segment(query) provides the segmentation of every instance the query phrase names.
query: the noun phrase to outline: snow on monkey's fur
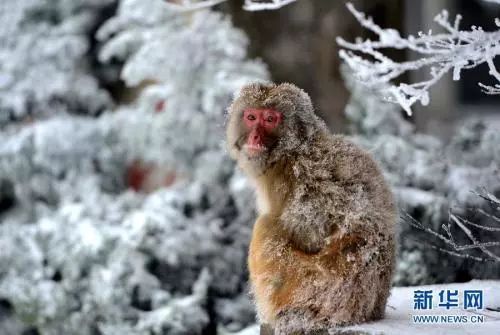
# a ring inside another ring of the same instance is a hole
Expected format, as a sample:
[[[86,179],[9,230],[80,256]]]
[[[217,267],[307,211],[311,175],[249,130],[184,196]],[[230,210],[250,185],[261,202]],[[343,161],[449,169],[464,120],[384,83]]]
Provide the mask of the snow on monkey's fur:
[[[322,329],[382,318],[389,292],[394,263],[394,231],[396,212],[392,195],[378,167],[369,154],[341,136],[330,134],[325,125],[314,113],[313,106],[307,93],[291,84],[251,84],[243,88],[229,109],[229,119],[227,129],[227,144],[231,155],[255,184],[259,213],[253,232],[248,261],[253,293],[260,321],[271,325],[277,334],[289,334],[295,331]],[[272,109],[282,113],[282,121],[277,130],[278,141],[258,156],[248,155],[243,144],[248,133],[242,121],[243,112],[248,109]]]

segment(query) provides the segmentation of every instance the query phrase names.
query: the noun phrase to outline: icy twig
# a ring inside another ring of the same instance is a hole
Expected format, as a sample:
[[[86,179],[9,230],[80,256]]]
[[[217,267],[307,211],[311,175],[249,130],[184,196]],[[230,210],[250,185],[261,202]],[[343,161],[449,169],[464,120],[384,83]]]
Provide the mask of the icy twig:
[[[480,242],[466,225],[472,226],[478,229],[493,232],[500,232],[500,228],[488,226],[472,222],[450,212],[448,224],[443,224],[442,228],[445,234],[436,231],[422,224],[407,213],[401,218],[407,223],[414,227],[427,233],[440,240],[453,250],[445,249],[438,246],[433,246],[433,248],[452,255],[478,260],[487,260],[500,262],[500,256],[487,248],[500,247],[500,241]],[[468,244],[458,244],[451,230],[452,224],[458,227],[467,237],[471,242]],[[493,205],[495,211],[500,211],[500,199],[489,193],[475,193],[479,196]],[[500,215],[487,213],[481,208],[476,211],[497,222],[500,222]],[[467,251],[479,249],[486,257],[478,257],[468,254]]]
[[[463,223],[474,227],[482,230],[494,232],[500,232],[500,227],[492,227],[479,224],[470,221],[461,217],[457,216],[454,216],[458,219]],[[482,214],[496,221],[500,219],[488,213],[481,209],[476,209],[477,212]]]
[[[188,11],[211,7],[228,0],[166,0],[165,3],[170,7],[176,10],[184,11]],[[297,0],[245,0],[243,8],[248,11],[273,10],[278,9],[296,1]]]
[[[429,243],[423,243],[423,242],[412,239],[414,242],[422,246],[427,247],[452,256],[461,258],[473,260],[479,262],[491,262],[492,260],[488,258],[480,257],[473,256],[469,254],[461,253],[447,249],[433,245]]]
[[[470,230],[463,224],[462,220],[458,219],[455,215],[451,214],[450,217],[455,223],[467,236],[471,241],[473,246],[477,247],[484,253],[496,261],[500,261],[500,256],[498,256],[493,253],[487,249],[487,246],[500,246],[500,242],[489,242],[489,245],[485,246],[485,243],[479,243],[479,242],[474,236]]]
[[[263,1],[259,1],[245,0],[245,2],[243,8],[248,11],[272,10],[278,9],[296,1],[297,0],[277,0]]]
[[[174,10],[183,11],[189,11],[207,8],[214,6],[218,4],[227,1],[225,0],[204,0],[200,1],[186,0],[165,0],[165,4],[170,8]]]
[[[339,55],[352,70],[357,78],[366,85],[379,91],[386,100],[400,104],[405,111],[411,116],[411,106],[418,101],[423,105],[427,105],[429,101],[429,89],[441,79],[445,74],[452,72],[454,80],[460,80],[460,74],[462,70],[472,68],[484,63],[488,65],[490,75],[497,83],[490,85],[479,83],[479,85],[486,94],[500,94],[500,72],[496,69],[493,59],[500,54],[500,30],[490,32],[486,32],[480,27],[473,26],[468,30],[460,30],[461,15],[457,15],[454,20],[450,20],[448,12],[444,10],[433,19],[437,25],[442,28],[443,32],[435,35],[430,29],[427,33],[419,32],[417,36],[410,35],[403,38],[397,30],[382,28],[374,22],[372,18],[357,10],[352,4],[348,2],[347,7],[361,25],[376,35],[379,39],[375,40],[357,38],[354,42],[349,42],[339,37],[336,42],[344,49],[339,51]],[[415,83],[404,83],[395,84],[394,80],[398,79],[403,74],[424,69],[428,69],[430,75],[428,79]],[[383,49],[394,49],[410,51],[417,55],[414,60],[399,62],[392,59],[383,54]],[[496,19],[496,24],[500,29],[500,20]]]

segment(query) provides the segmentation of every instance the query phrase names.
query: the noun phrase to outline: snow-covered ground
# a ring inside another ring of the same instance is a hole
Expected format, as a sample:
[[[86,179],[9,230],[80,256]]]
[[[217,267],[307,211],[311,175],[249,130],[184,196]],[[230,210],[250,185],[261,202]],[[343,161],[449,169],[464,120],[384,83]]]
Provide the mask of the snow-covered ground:
[[[386,318],[380,321],[358,325],[339,330],[331,330],[329,334],[351,334],[368,335],[377,335],[381,334],[388,335],[411,335],[416,334],[439,335],[459,334],[492,335],[500,334],[500,312],[491,310],[500,310],[500,281],[483,281],[475,280],[467,283],[460,283],[407,287],[393,287],[386,309]],[[415,315],[434,315],[443,316],[450,315],[467,317],[468,323],[447,323],[415,324],[411,317]],[[483,290],[483,308],[478,310],[464,309],[462,299],[464,290]],[[427,291],[431,290],[433,295],[433,308],[429,310],[414,310],[414,294],[416,290]],[[442,290],[458,291],[459,308],[452,307],[448,310],[443,307],[438,307],[439,299],[439,293]],[[237,335],[259,335],[259,329],[256,325],[242,331]],[[483,323],[476,322],[483,316]],[[475,320],[473,324],[471,319]]]
[[[494,309],[498,310],[500,306],[500,281],[483,281],[476,280],[466,283],[459,283],[413,287],[397,287],[393,289],[386,308],[386,318],[380,321],[348,328],[348,329],[363,331],[369,334],[382,334],[386,335],[395,334],[399,335],[412,334],[430,334],[434,335],[455,334],[464,334],[487,335],[500,334],[500,312],[492,311],[488,309]],[[423,311],[413,309],[414,305],[414,292],[417,290],[432,290],[434,298],[433,303],[437,305],[439,301],[438,293],[442,290],[458,290],[460,307],[447,310],[444,308],[435,308]],[[467,316],[469,323],[447,323],[415,324],[412,319],[412,315],[462,315]],[[463,309],[462,294],[464,290],[482,290],[484,302],[483,309],[475,311]],[[484,323],[470,323],[471,316],[477,316],[480,315],[484,316]]]

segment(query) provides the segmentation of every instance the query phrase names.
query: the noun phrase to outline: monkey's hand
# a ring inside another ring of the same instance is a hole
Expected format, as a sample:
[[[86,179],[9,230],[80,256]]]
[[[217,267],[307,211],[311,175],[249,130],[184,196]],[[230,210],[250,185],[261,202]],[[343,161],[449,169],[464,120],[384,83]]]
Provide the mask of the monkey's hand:
[[[360,249],[365,242],[361,235],[354,234],[348,235],[337,233],[332,236],[322,249],[314,253],[309,253],[295,247],[287,237],[278,219],[266,215],[259,217],[254,227],[249,256],[249,269],[257,304],[271,309],[262,312],[267,315],[276,315],[293,304],[292,298],[307,278],[316,279],[327,278],[333,274],[338,275],[347,274],[350,270],[348,265],[350,261],[360,257]]]

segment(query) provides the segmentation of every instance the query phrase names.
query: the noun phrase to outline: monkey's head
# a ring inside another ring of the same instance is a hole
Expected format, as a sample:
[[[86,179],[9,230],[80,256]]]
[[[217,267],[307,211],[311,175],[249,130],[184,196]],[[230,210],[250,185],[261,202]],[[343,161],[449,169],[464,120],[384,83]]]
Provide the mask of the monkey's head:
[[[298,150],[306,150],[308,142],[318,130],[326,129],[324,123],[314,114],[314,110],[308,94],[294,85],[286,83],[277,85],[273,84],[254,83],[243,87],[240,93],[229,108],[229,121],[227,127],[227,143],[230,154],[246,170],[256,174],[263,173],[267,168],[280,160],[292,155],[297,154]]]

